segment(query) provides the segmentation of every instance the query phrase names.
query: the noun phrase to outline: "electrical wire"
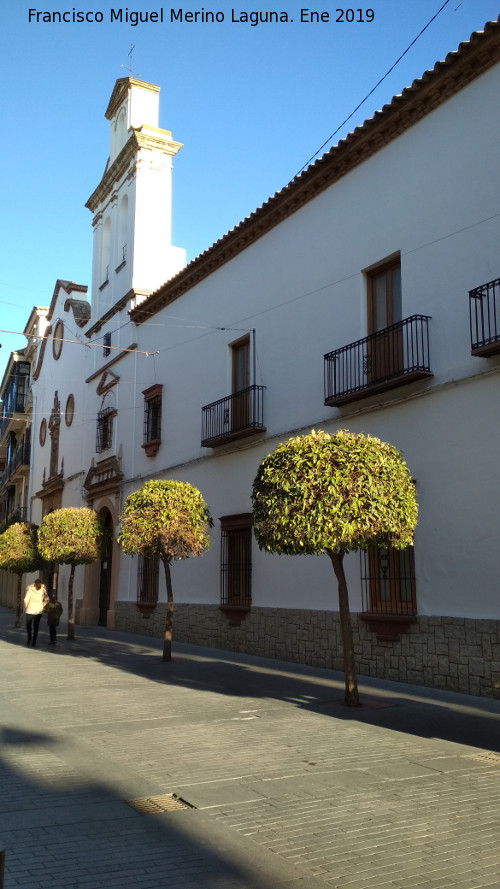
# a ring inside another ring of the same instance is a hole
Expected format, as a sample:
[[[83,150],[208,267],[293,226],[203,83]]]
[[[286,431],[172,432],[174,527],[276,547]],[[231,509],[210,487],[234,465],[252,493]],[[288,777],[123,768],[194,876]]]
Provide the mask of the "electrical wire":
[[[414,45],[448,4],[452,0],[446,0],[440,8],[421,30],[395,62],[345,119],[301,168],[291,181],[301,174],[332,140],[337,134],[362,106],[367,100],[386,79]]]

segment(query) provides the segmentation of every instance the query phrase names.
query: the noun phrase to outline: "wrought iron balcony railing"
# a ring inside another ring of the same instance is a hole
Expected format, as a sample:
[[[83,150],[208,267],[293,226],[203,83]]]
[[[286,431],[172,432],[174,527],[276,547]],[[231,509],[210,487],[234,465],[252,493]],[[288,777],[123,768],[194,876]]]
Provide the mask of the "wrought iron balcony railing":
[[[265,387],[253,385],[247,388],[203,407],[202,412],[202,437],[201,446],[206,447],[216,447],[236,439],[267,430],[263,422],[263,395]]]
[[[15,471],[19,466],[30,466],[30,432],[28,432],[16,447],[12,456],[2,473],[0,475],[0,490],[8,483]]]
[[[500,353],[500,278],[471,290],[469,294],[470,329],[471,339],[471,351],[473,355],[485,357]]]
[[[324,360],[325,405],[338,406],[384,390],[397,387],[432,375],[429,362],[429,347],[428,324],[429,316],[414,315],[362,339],[326,354]]]

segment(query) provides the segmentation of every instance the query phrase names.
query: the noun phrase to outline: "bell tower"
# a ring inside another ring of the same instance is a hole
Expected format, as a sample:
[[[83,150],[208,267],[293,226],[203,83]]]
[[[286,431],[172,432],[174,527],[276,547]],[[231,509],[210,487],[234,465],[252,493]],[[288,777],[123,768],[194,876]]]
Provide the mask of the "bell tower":
[[[127,76],[116,81],[105,115],[109,123],[109,156],[102,179],[86,204],[93,214],[92,317],[98,320],[123,299],[135,305],[185,267],[185,251],[171,245],[171,180],[172,158],[182,146],[173,140],[170,132],[159,128],[159,87]]]

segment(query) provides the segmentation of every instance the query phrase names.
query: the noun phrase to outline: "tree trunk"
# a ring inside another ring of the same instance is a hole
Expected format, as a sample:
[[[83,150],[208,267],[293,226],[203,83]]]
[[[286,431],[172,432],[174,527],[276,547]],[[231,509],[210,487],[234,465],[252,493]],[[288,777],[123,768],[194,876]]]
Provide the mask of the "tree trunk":
[[[19,629],[21,625],[22,605],[22,575],[18,573],[17,595],[16,618],[15,627]]]
[[[74,624],[73,601],[73,585],[74,581],[75,565],[72,563],[68,585],[68,629],[67,640],[74,641],[75,636],[74,633]]]
[[[171,578],[170,561],[167,557],[162,557],[165,573],[167,596],[166,622],[165,627],[163,649],[163,661],[171,661],[171,649],[173,626],[173,594]]]
[[[337,553],[332,550],[327,550],[328,554],[331,560],[338,583],[339,612],[341,628],[345,682],[344,705],[352,707],[359,706],[359,696],[355,668],[352,629],[349,607],[348,592],[343,565],[344,553]]]

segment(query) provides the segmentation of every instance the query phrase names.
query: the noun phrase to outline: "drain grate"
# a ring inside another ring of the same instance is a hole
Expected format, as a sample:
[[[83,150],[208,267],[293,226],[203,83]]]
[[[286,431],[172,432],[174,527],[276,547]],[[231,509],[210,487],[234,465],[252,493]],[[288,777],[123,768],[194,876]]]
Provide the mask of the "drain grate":
[[[166,794],[163,795],[127,800],[127,804],[142,814],[161,814],[166,812],[190,809],[195,808],[175,794]]]
[[[500,766],[500,753],[492,752],[488,751],[488,752],[481,753],[472,755],[470,758],[476,761],[487,763],[493,765]]]

